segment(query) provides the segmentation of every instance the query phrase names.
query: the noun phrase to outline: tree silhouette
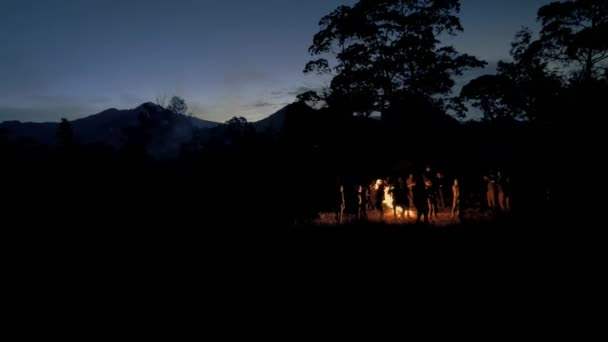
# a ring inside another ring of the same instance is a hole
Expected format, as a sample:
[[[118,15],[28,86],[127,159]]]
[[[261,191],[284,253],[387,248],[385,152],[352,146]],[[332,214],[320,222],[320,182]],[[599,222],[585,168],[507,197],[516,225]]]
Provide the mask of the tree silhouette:
[[[505,118],[515,118],[519,117],[519,113],[510,107],[506,100],[508,92],[513,88],[513,83],[507,76],[499,74],[497,75],[484,75],[474,79],[464,86],[461,92],[461,98],[471,103],[473,107],[480,109],[484,115],[484,119],[490,121],[499,120]]]
[[[443,107],[455,83],[453,78],[469,68],[482,67],[485,63],[472,56],[458,53],[452,46],[440,45],[439,37],[443,35],[453,36],[463,30],[457,15],[461,7],[458,0],[429,1],[425,0],[361,0],[352,7],[342,5],[319,21],[321,29],[314,37],[309,51],[313,56],[332,55],[338,64],[332,67],[326,57],[311,61],[305,67],[304,73],[329,74],[333,76],[327,101],[330,107],[342,108],[347,114],[358,113],[368,116],[376,111],[381,112],[384,120],[390,111],[385,110],[401,98],[416,97]]]
[[[188,111],[188,107],[184,99],[178,96],[173,96],[169,102],[167,109],[168,110],[178,114],[182,114],[186,115]]]
[[[226,136],[233,144],[237,144],[245,141],[253,135],[255,134],[255,128],[243,117],[236,117],[236,116],[225,122],[226,130]]]
[[[560,79],[554,74],[548,70],[547,62],[541,56],[541,46],[538,41],[533,41],[531,31],[525,27],[517,33],[511,45],[510,54],[512,58],[511,62],[499,61],[496,75],[484,75],[473,80],[463,87],[461,94],[461,99],[469,102],[484,113],[484,119],[492,121],[500,120],[523,119],[529,120],[548,119],[545,114],[549,105],[558,95],[562,86]]]
[[[57,127],[57,134],[56,132],[58,142],[60,147],[64,149],[68,149],[72,147],[74,143],[74,135],[72,127],[70,123],[66,118],[62,118],[60,122]]]
[[[608,9],[608,2],[604,0],[572,0],[563,2],[554,2],[540,8],[538,12],[538,19],[542,22],[541,39],[546,55],[552,61],[562,63],[568,68],[574,64],[579,66],[578,70],[581,78],[589,80],[600,76],[602,67],[608,58]]]
[[[317,106],[322,100],[323,102],[323,97],[316,92],[311,90],[312,91],[307,91],[298,95],[297,96],[297,102],[305,103],[307,105],[311,107]]]
[[[155,100],[155,103],[160,106],[164,108],[166,108],[168,100],[168,95],[163,93],[163,94],[158,95]]]

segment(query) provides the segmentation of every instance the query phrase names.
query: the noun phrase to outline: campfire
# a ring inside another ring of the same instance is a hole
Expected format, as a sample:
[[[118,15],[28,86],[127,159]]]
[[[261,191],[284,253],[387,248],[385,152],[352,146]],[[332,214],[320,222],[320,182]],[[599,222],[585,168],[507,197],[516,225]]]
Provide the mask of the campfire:
[[[394,200],[392,192],[395,186],[384,184],[384,201],[383,199],[384,214],[386,216],[394,216],[395,212],[393,205]],[[397,217],[407,216],[408,214],[412,217],[414,217],[415,211],[408,212],[408,209],[397,205],[396,211]],[[381,179],[377,179],[375,186],[375,190],[378,191],[380,187],[385,182]]]

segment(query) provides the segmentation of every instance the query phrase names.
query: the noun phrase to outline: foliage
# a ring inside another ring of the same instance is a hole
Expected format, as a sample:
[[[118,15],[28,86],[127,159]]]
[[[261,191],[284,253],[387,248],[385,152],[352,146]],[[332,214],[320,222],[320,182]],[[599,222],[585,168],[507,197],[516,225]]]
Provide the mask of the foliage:
[[[332,66],[326,57],[311,61],[305,67],[305,73],[331,74],[333,77],[327,102],[330,107],[338,108],[347,113],[358,113],[368,116],[375,112],[383,112],[401,98],[414,95],[442,106],[455,83],[453,78],[469,68],[483,67],[485,63],[472,56],[457,52],[454,47],[441,44],[439,37],[443,35],[453,36],[463,30],[457,15],[460,9],[459,0],[430,1],[426,0],[361,0],[352,7],[342,5],[322,19],[319,24],[321,29],[314,37],[309,52],[314,56],[331,55],[337,62]]]
[[[547,64],[541,56],[541,48],[539,43],[532,41],[532,34],[528,29],[524,28],[515,35],[515,39],[511,45],[511,52],[512,62],[499,61],[496,75],[483,75],[469,82],[461,91],[461,99],[468,101],[475,107],[482,111],[485,119],[490,121],[520,119],[530,120],[547,119],[544,114],[547,108],[558,95],[562,86],[559,78],[548,70]]]
[[[168,110],[177,114],[182,114],[186,115],[188,111],[188,107],[184,99],[178,96],[173,96],[169,102],[168,106],[167,107]]]
[[[567,69],[574,66],[575,76],[586,79],[598,78],[608,57],[608,2],[604,0],[572,0],[563,2],[553,2],[540,8],[538,12],[538,18],[542,25],[540,41],[546,56],[549,60],[560,64]]]

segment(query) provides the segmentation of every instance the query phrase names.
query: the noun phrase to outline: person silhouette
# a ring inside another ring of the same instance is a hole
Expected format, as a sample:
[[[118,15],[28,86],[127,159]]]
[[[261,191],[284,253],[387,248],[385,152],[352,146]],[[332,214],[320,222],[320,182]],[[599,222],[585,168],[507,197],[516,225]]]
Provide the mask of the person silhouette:
[[[368,197],[368,191],[367,187],[364,186],[359,184],[357,193],[358,201],[358,219],[361,220],[367,218],[367,209],[368,203],[367,205]]]
[[[408,204],[407,217],[410,218],[411,212],[415,209],[414,194],[414,189],[416,185],[416,182],[413,174],[409,174],[406,183],[407,188]]]
[[[424,222],[429,224],[429,217],[428,198],[427,193],[423,179],[422,180],[422,176],[416,183],[414,187],[414,204],[416,208],[417,213],[417,217],[416,222],[417,224],[421,222],[421,218],[424,217]]]
[[[390,182],[387,179],[387,188],[386,192],[390,197],[390,205],[392,206],[394,217],[396,217],[396,186],[394,183]]]
[[[341,224],[343,219],[345,207],[346,207],[344,191],[344,187],[341,183],[337,189],[335,202],[336,208],[336,220],[338,224]]]
[[[372,192],[374,188],[374,183],[372,182],[366,189],[365,195],[366,199],[366,202],[367,210],[373,210],[373,203],[372,199],[373,197]]]
[[[434,185],[432,181],[426,179],[425,184],[425,193],[428,203],[428,210],[430,219],[434,221],[438,221],[437,208],[437,189]]]
[[[435,184],[436,182],[435,187],[437,191],[438,197],[437,196],[438,205],[438,209],[445,209],[446,207],[446,202],[445,198],[447,197],[445,193],[447,189],[445,176],[442,172],[438,172],[436,173]]]
[[[408,197],[407,193],[408,191],[404,181],[402,177],[399,177],[395,186],[393,190],[393,207],[394,217],[397,218],[400,207],[401,209],[401,217],[405,219],[405,213],[408,207]]]
[[[381,216],[382,218],[384,213],[383,207],[383,204],[385,196],[385,184],[383,180],[382,179],[378,179],[376,185],[376,190],[375,205],[376,209],[380,212]]]
[[[488,208],[493,210],[496,206],[496,201],[495,180],[493,174],[488,174],[490,175],[484,176],[484,181],[486,185],[486,199]]]
[[[374,180],[369,184],[368,189],[368,200],[367,205],[368,203],[368,210],[373,211],[375,207],[375,200],[377,193],[376,185],[376,181]]]
[[[497,171],[496,180],[496,187],[498,201],[498,205],[501,211],[506,211],[505,196],[504,190],[505,180],[501,171]]]
[[[460,193],[459,182],[457,178],[455,178],[452,187],[452,205],[451,214],[450,218],[452,219],[459,216],[460,214]]]
[[[511,210],[511,204],[510,206],[512,192],[510,178],[509,176],[505,176],[503,183],[504,199],[504,203],[505,209],[507,212]]]

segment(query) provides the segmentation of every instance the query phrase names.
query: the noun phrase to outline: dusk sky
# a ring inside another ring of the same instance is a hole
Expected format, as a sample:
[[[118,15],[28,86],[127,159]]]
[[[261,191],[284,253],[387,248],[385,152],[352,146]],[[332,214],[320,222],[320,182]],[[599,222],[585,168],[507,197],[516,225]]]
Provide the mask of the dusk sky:
[[[341,4],[353,5],[354,0],[65,0],[0,0],[0,120],[41,121],[57,121],[62,117],[72,119],[93,114],[108,108],[130,109],[164,94],[177,94],[185,98],[196,116],[207,120],[225,121],[236,114],[254,122],[265,117],[294,100],[297,93],[305,88],[314,88],[323,84],[317,76],[301,73],[310,57],[307,50],[318,27],[319,19]],[[472,54],[491,63],[488,71],[493,71],[497,60],[507,58],[510,40],[521,25],[536,28],[536,10],[550,0],[462,0],[461,20],[465,31],[451,42],[462,52]],[[480,74],[479,70],[459,82]]]

